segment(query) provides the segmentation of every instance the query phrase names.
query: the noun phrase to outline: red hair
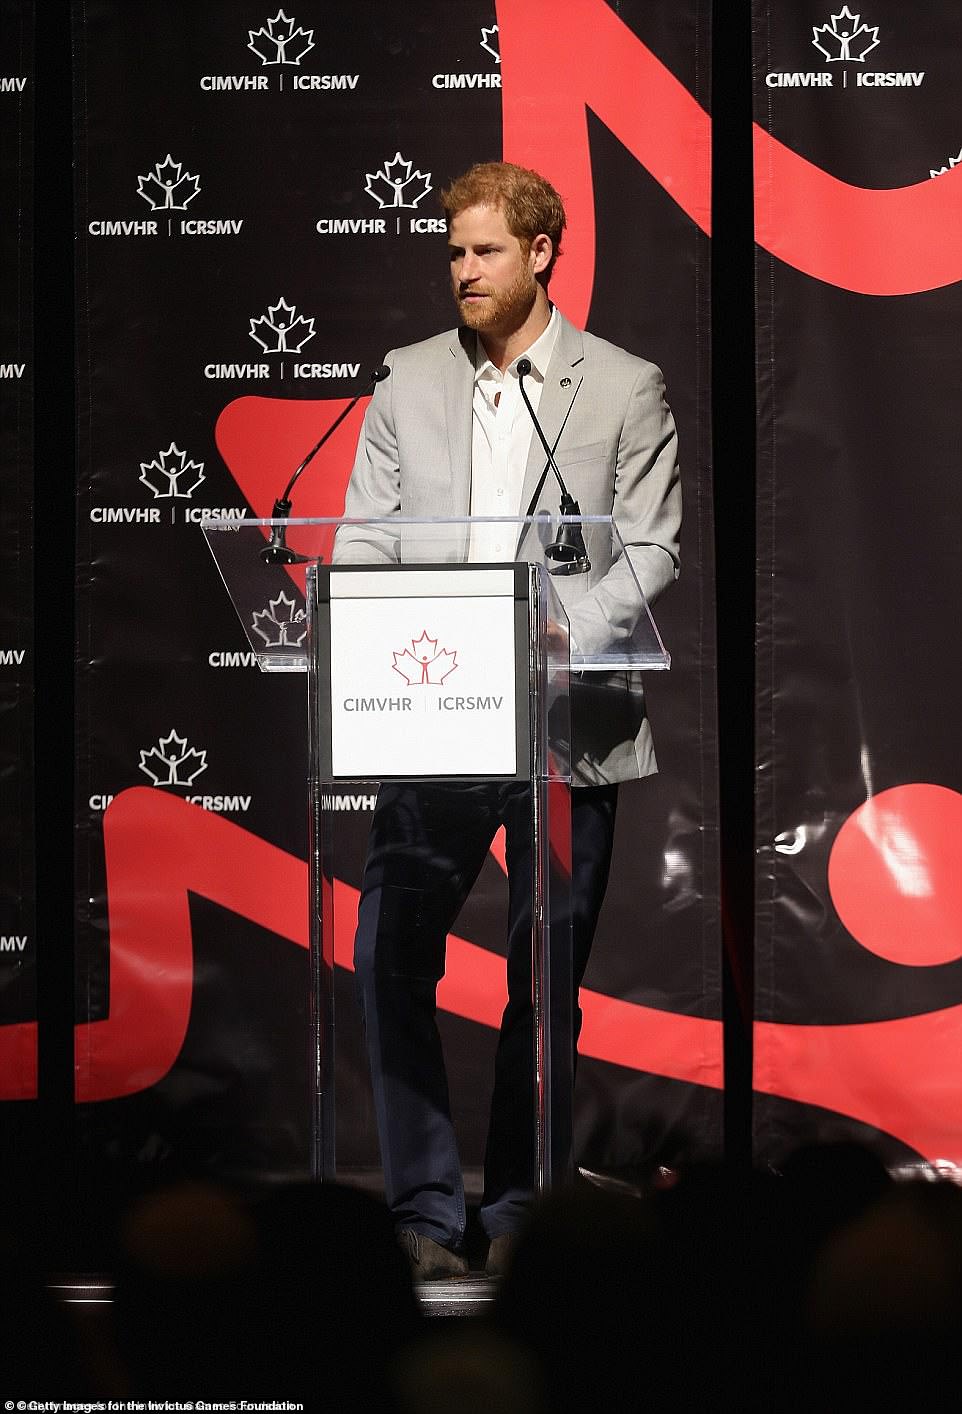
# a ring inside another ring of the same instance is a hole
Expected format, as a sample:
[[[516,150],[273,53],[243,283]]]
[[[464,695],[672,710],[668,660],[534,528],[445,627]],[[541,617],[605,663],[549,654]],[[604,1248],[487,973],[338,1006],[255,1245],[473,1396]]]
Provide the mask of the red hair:
[[[538,234],[546,234],[552,242],[552,256],[543,274],[543,283],[547,285],[556,259],[561,253],[561,237],[566,225],[564,206],[558,192],[538,173],[507,162],[489,162],[474,165],[441,193],[440,201],[449,224],[454,217],[471,206],[487,206],[501,210],[510,232],[528,248]]]

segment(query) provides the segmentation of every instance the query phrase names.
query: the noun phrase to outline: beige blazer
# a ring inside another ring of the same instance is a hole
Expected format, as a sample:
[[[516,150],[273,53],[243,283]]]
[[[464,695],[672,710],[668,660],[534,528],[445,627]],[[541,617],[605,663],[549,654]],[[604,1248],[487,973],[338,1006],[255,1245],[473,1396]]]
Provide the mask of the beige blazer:
[[[665,400],[662,374],[654,365],[571,325],[563,316],[537,411],[550,446],[555,446],[555,461],[584,515],[613,515],[649,604],[678,576],[681,503],[674,422]],[[391,377],[376,387],[363,424],[345,504],[347,518],[469,516],[476,334],[462,328],[388,353]],[[640,674],[582,674],[572,690],[572,763],[576,784],[605,784],[649,775],[657,769]],[[570,619],[573,638],[582,651],[597,651],[632,629],[635,611],[625,582],[624,565],[612,564],[606,544],[589,541],[590,574],[554,578]],[[335,562],[394,562],[403,555],[398,537],[361,527],[343,527],[337,534]],[[543,449],[533,430],[517,515],[526,511],[546,465]],[[557,516],[560,496],[550,471],[533,508]],[[533,528],[520,542],[516,558],[542,561],[542,548]]]

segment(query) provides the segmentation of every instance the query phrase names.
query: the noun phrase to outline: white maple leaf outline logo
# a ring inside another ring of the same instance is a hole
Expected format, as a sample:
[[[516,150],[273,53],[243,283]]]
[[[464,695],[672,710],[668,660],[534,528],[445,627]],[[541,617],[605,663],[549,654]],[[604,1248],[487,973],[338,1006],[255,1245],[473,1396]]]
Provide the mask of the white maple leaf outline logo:
[[[259,57],[264,66],[283,64],[298,65],[310,50],[314,48],[313,29],[295,28],[296,20],[287,17],[281,8],[276,16],[269,20],[256,31],[250,30],[248,48]]]
[[[438,640],[430,638],[425,628],[418,640],[412,639],[410,648],[406,648],[400,653],[394,651],[392,669],[405,679],[408,685],[423,685],[440,686],[457,667],[456,651],[438,650]]]
[[[366,173],[365,192],[375,200],[380,208],[416,208],[418,204],[432,189],[430,178],[431,174],[416,170],[412,172],[413,163],[404,159],[398,151],[390,161],[386,161],[381,169],[373,173]],[[419,181],[423,183],[422,188],[413,199],[405,199],[406,188]],[[375,188],[378,182],[386,193],[385,200]]]
[[[943,174],[962,164],[962,147],[957,156],[949,156],[948,164],[936,169],[930,169],[930,178],[934,178]]]
[[[187,455],[172,442],[168,449],[160,452],[150,463],[140,463],[141,471],[139,481],[149,488],[156,499],[175,498],[189,499],[204,480],[204,463],[188,460]]]
[[[141,749],[139,767],[152,781],[155,786],[189,786],[207,768],[206,749],[199,752],[192,748],[187,749],[187,739],[179,737],[172,728],[168,736],[159,738],[157,745],[148,750]],[[159,770],[148,764],[152,759]]]
[[[157,163],[152,171],[138,178],[138,194],[150,204],[152,210],[185,210],[187,206],[200,192],[199,178],[184,171],[182,164],[174,162],[169,152],[163,163]],[[156,201],[150,189],[159,197]]]
[[[499,35],[499,26],[496,24],[490,27],[482,27],[481,34],[480,47],[488,52],[494,59],[497,64],[501,64],[501,58],[499,50],[499,39],[493,38]]]
[[[297,605],[295,600],[282,591],[275,598],[268,601],[268,609],[253,613],[252,628],[263,640],[267,647],[300,646],[306,636],[307,626],[305,610]]]
[[[296,306],[289,305],[281,296],[276,304],[268,307],[267,314],[250,320],[250,337],[260,344],[266,353],[298,353],[315,334],[315,321],[313,317],[305,318],[299,314],[295,319]],[[273,338],[263,338],[257,331],[259,327],[265,334],[269,331]]]
[[[853,14],[845,4],[840,12],[831,15],[831,23],[813,27],[813,44],[825,57],[828,62],[864,62],[867,55],[879,44],[878,27],[861,23],[861,14]],[[860,53],[852,53],[852,44],[861,38]],[[824,41],[832,46],[831,50],[820,42],[820,35]]]

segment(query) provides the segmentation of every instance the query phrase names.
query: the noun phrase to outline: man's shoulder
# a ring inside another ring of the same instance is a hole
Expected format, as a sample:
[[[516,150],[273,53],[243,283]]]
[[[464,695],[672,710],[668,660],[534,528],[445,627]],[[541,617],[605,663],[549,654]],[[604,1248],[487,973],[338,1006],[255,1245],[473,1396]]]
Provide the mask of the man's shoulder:
[[[588,331],[582,331],[582,336],[585,360],[590,360],[592,366],[604,368],[628,377],[633,381],[646,374],[651,377],[660,380],[662,375],[658,366],[651,361]]]
[[[422,368],[438,363],[443,364],[457,354],[464,331],[457,329],[452,329],[414,343],[397,347],[391,350],[386,357],[386,361],[396,370],[403,370],[413,368]]]

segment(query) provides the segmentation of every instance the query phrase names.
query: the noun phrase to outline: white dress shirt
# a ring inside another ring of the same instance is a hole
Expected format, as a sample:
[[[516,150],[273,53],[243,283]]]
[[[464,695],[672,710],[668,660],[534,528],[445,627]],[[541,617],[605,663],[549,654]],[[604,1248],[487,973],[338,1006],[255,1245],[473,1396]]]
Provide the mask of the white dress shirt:
[[[537,436],[520,392],[516,363],[525,356],[533,365],[524,387],[533,408],[537,413],[546,371],[558,337],[559,322],[555,308],[543,333],[501,373],[486,355],[480,336],[476,341],[470,508],[471,516],[520,516],[525,509],[520,503],[526,465],[532,438]],[[515,524],[473,526],[468,559],[473,562],[513,561],[519,529]]]

